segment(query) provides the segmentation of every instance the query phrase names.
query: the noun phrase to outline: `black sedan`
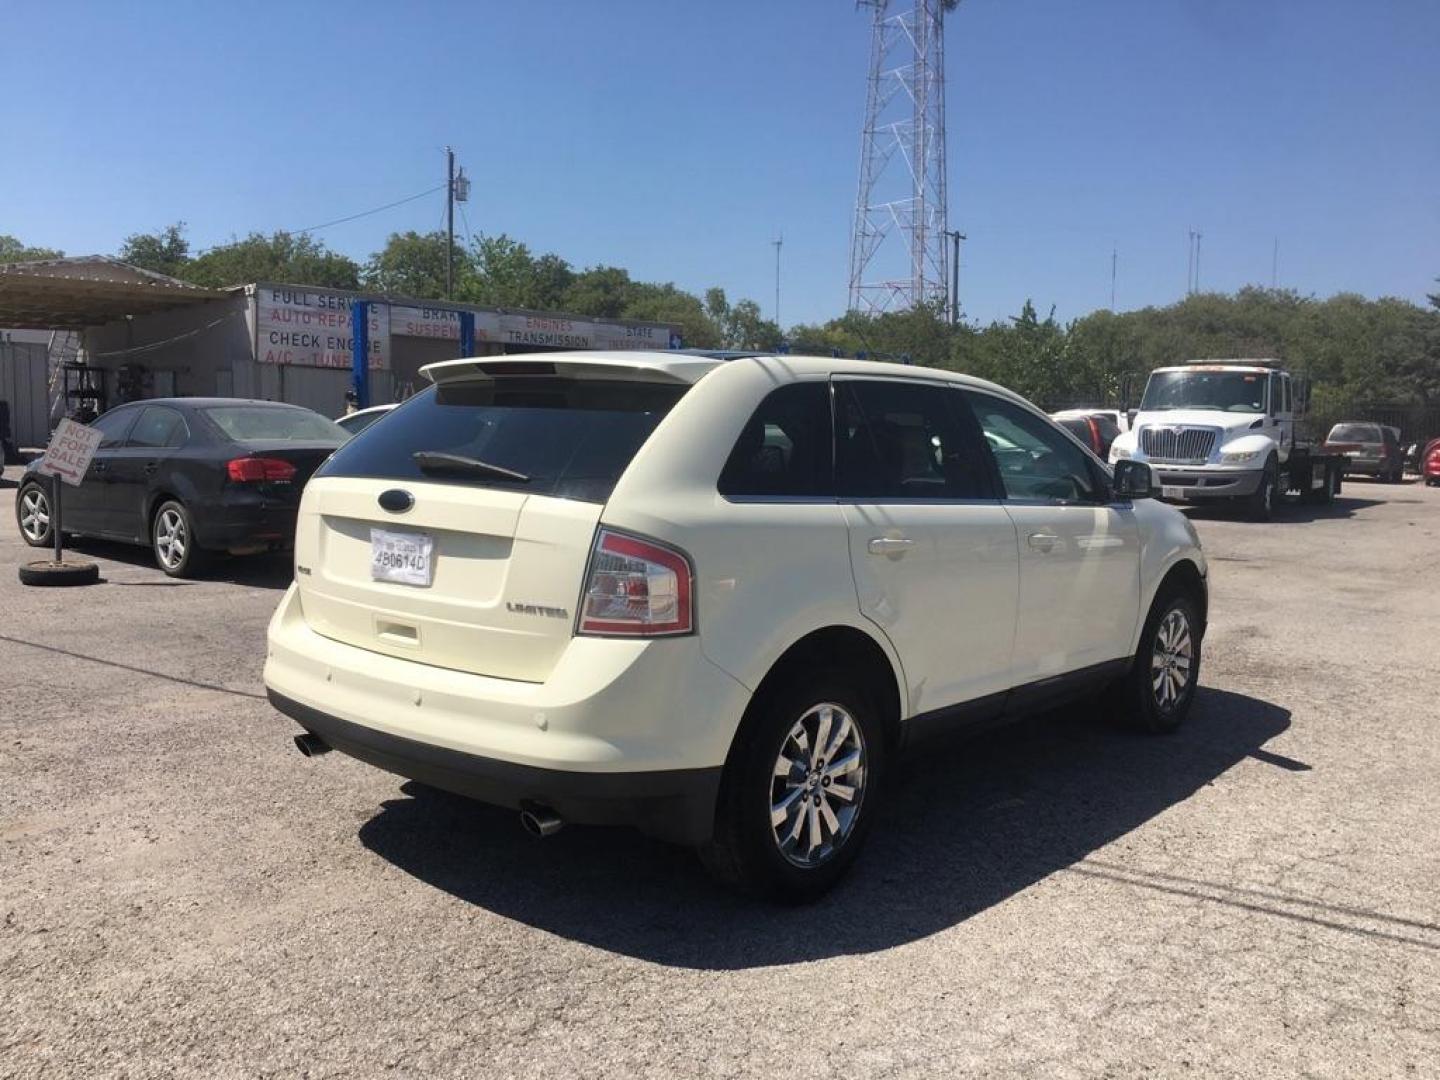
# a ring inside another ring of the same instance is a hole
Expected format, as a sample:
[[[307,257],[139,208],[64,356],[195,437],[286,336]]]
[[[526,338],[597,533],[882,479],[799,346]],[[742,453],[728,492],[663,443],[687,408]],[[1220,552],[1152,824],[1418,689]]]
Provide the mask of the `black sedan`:
[[[150,546],[160,568],[173,577],[195,576],[211,553],[247,554],[283,548],[292,543],[301,489],[310,476],[349,435],[331,421],[305,408],[272,402],[235,399],[175,398],[135,402],[110,410],[91,424],[104,435],[81,486],[65,488],[60,499],[62,532]],[[52,480],[37,473],[33,462],[20,480],[15,505],[22,538],[33,547],[52,545]]]

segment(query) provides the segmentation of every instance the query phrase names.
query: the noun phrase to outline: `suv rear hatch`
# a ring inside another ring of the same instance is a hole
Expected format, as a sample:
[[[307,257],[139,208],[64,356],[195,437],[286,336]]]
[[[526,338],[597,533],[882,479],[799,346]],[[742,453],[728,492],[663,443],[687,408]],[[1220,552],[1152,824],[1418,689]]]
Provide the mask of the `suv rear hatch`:
[[[513,680],[544,681],[573,635],[575,610],[602,507],[620,475],[691,381],[664,368],[500,359],[427,368],[438,381],[346,445],[314,476],[306,490],[296,538],[297,583],[305,620],[317,633],[359,647],[436,666]]]

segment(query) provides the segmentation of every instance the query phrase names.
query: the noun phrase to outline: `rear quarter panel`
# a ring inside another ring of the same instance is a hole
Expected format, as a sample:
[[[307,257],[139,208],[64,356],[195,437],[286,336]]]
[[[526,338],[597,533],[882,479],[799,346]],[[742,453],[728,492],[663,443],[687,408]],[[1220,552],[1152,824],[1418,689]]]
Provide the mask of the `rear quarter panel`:
[[[826,380],[823,374],[796,375],[781,357],[729,362],[707,375],[670,412],[623,475],[602,515],[602,523],[652,537],[680,547],[691,557],[696,573],[695,618],[705,656],[753,692],[785,651],[810,632],[830,626],[852,627],[866,634],[887,654],[898,686],[906,686],[903,670],[889,642],[858,610],[844,515],[834,499],[729,501],[716,491],[717,478],[742,428],[766,393],[797,378]],[[903,688],[900,715],[910,714]]]

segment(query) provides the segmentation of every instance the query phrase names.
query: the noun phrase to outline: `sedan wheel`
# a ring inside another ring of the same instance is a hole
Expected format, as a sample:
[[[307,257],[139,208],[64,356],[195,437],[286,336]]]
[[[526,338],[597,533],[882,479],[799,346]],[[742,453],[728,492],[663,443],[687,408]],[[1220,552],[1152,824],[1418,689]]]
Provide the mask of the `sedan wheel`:
[[[191,520],[186,508],[180,502],[168,501],[161,506],[155,516],[152,527],[152,548],[158,565],[167,575],[175,577],[191,577],[200,569],[204,554],[197,545]]]
[[[51,513],[47,494],[41,487],[32,484],[23,489],[16,504],[17,518],[23,539],[31,546],[38,547],[49,546],[53,541],[51,530]]]

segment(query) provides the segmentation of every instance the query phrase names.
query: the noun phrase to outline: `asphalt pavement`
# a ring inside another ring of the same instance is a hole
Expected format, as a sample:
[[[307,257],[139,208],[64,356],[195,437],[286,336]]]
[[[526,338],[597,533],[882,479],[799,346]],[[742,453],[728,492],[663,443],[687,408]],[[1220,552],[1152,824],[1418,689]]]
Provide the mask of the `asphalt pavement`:
[[[1440,489],[1352,482],[1333,508],[1288,507],[1264,526],[1192,510],[1212,564],[1212,617],[1196,709],[1180,735],[1148,738],[1118,734],[1081,708],[970,739],[943,743],[908,763],[857,871],[824,902],[796,910],[759,905],[717,890],[691,855],[625,830],[568,829],[546,842],[526,836],[514,815],[420,788],[336,754],[306,761],[291,746],[292,724],[268,707],[261,682],[265,624],[291,574],[288,560],[229,560],[206,582],[172,582],[138,549],[82,541],[104,582],[84,589],[25,589],[13,569],[29,556],[13,523],[14,484],[0,480],[0,1076],[9,1077],[838,1077],[1440,1077]]]

